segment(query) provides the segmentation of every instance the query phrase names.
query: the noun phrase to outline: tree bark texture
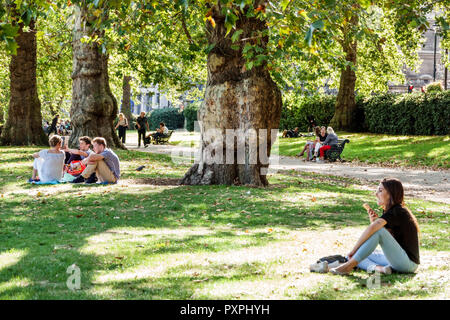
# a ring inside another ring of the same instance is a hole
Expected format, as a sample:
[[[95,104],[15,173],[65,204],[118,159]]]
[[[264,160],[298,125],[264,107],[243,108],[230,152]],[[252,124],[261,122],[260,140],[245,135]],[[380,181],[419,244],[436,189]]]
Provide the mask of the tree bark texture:
[[[72,146],[77,146],[79,137],[84,136],[97,137],[101,137],[105,138],[109,147],[114,147],[125,148],[119,140],[114,128],[114,121],[118,112],[117,102],[110,89],[108,73],[108,56],[100,51],[97,43],[88,43],[80,41],[84,37],[89,37],[96,33],[101,39],[102,33],[92,30],[89,25],[89,13],[87,9],[83,7],[78,7],[76,11],[76,16],[73,34],[73,68],[72,77],[73,81],[72,102],[70,113],[73,127],[73,131],[69,143]]]
[[[129,76],[124,75],[123,80],[123,88],[122,105],[122,109],[121,111],[130,122],[132,117],[130,98],[131,100],[131,89],[130,82],[132,78]]]
[[[37,62],[36,53],[37,49],[35,21],[31,21],[29,26],[30,28],[28,32],[23,32],[23,24],[19,25],[18,35],[15,39],[18,45],[17,54],[12,56],[10,64],[10,97],[7,120],[1,134],[0,140],[2,145],[48,145],[48,140],[43,130],[42,124],[41,105],[38,96],[37,88],[36,71]]]
[[[354,113],[356,109],[355,91],[356,77],[355,71],[348,65],[345,69],[341,70],[340,84],[335,107],[335,113],[330,123],[330,125],[336,130],[351,130],[353,126],[352,122]],[[341,43],[343,49],[346,55],[346,61],[351,62],[355,67],[357,63],[357,40],[349,36],[352,32],[344,32],[344,39]],[[353,16],[350,21],[350,25],[355,26],[358,24],[358,20],[357,16]]]
[[[278,130],[282,104],[281,93],[266,68],[266,64],[246,70],[242,50],[246,42],[241,40],[236,43],[240,46],[240,50],[233,50],[231,38],[233,31],[226,37],[225,17],[220,14],[220,9],[217,5],[212,8],[212,17],[215,22],[215,27],[207,25],[207,34],[209,43],[215,45],[208,55],[207,67],[208,71],[208,79],[203,103],[198,113],[198,118],[201,123],[202,131],[201,136],[202,152],[198,163],[194,164],[181,180],[181,184],[194,185],[225,184],[242,184],[260,186],[268,185],[265,171],[268,167],[268,163],[261,161],[260,155],[269,158],[272,144],[271,128]],[[245,140],[245,146],[243,154],[238,154],[237,140],[227,147],[232,150],[233,163],[229,164],[226,154],[226,129],[242,130],[243,133],[249,130],[256,130],[257,135],[263,129],[267,130],[267,139],[261,139],[258,135],[257,149],[251,148],[248,139]],[[257,38],[253,44],[258,44],[261,48],[266,48],[268,37],[257,36],[267,28],[265,22],[255,18],[248,18],[241,14],[236,24],[236,30],[243,29],[240,39]],[[223,163],[210,163],[207,159],[214,156],[218,151],[223,153]],[[221,141],[225,143],[219,149],[211,148],[211,145]],[[244,160],[238,161],[238,157]]]

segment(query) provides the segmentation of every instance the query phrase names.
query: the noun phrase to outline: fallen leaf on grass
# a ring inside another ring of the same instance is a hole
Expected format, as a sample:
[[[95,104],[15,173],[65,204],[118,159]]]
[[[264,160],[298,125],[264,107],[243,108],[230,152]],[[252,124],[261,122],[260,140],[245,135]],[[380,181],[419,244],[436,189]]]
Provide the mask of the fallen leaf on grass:
[[[81,215],[77,215],[76,218],[80,218],[85,215],[83,214],[79,214]]]
[[[115,257],[115,259],[121,260],[125,257]]]

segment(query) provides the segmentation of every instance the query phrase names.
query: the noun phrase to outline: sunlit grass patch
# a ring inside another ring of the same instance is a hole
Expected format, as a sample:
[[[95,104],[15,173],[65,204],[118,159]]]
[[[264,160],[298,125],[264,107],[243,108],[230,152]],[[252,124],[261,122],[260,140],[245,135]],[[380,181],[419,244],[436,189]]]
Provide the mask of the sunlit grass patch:
[[[412,198],[407,198],[407,204],[417,216],[422,230],[421,265],[417,276],[397,275],[382,278],[386,284],[377,291],[370,291],[363,285],[369,276],[364,272],[356,272],[349,278],[310,273],[308,267],[320,257],[332,254],[346,254],[369,222],[361,203],[367,202],[376,209],[373,193],[376,185],[367,185],[358,180],[311,173],[285,171],[268,177],[271,184],[268,188],[253,188],[241,186],[180,186],[173,182],[186,172],[187,166],[172,164],[170,157],[134,151],[117,151],[122,160],[122,178],[117,185],[97,186],[65,184],[50,186],[34,186],[24,182],[26,170],[31,169],[31,160],[9,163],[8,171],[0,171],[0,178],[9,183],[0,190],[0,299],[379,299],[423,299],[448,296],[449,260],[448,215],[450,211],[448,205]],[[81,269],[81,290],[70,291],[66,286],[67,268],[74,263]],[[22,148],[17,157],[25,158],[34,148]],[[141,165],[147,166],[141,171],[134,170]]]

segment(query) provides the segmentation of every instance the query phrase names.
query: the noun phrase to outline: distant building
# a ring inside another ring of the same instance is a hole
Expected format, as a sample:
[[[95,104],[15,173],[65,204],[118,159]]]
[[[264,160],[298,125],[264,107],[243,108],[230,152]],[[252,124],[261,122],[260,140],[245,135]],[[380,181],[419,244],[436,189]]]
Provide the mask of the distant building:
[[[172,106],[172,103],[168,100],[167,96],[160,92],[157,85],[150,87],[140,87],[139,89],[140,93],[135,97],[135,101],[132,107],[132,114],[140,114],[141,111],[149,112],[153,110],[158,109],[166,108]]]
[[[405,73],[406,83],[402,84],[389,84],[390,91],[399,92],[407,92],[407,88],[411,83],[414,87],[414,90],[420,90],[421,87],[433,82],[441,82],[444,86],[445,71],[445,67],[441,60],[440,37],[438,31],[434,29],[434,15],[428,21],[430,26],[433,26],[425,32],[425,41],[422,48],[419,52],[419,56],[422,61],[422,63],[418,69],[418,72],[415,72],[406,67],[404,73]],[[434,73],[434,64],[436,64],[436,70]],[[450,82],[448,78],[448,86],[450,89]],[[436,55],[434,54],[436,49]]]

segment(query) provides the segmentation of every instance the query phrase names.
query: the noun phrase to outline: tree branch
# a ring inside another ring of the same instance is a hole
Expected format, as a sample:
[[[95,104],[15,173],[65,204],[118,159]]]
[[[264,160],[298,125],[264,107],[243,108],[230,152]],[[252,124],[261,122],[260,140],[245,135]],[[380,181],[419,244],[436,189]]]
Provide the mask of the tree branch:
[[[187,28],[187,27],[184,14],[181,14],[181,17],[182,27],[184,31],[184,32],[186,35],[190,44],[194,44],[194,42],[190,34],[188,29]]]

